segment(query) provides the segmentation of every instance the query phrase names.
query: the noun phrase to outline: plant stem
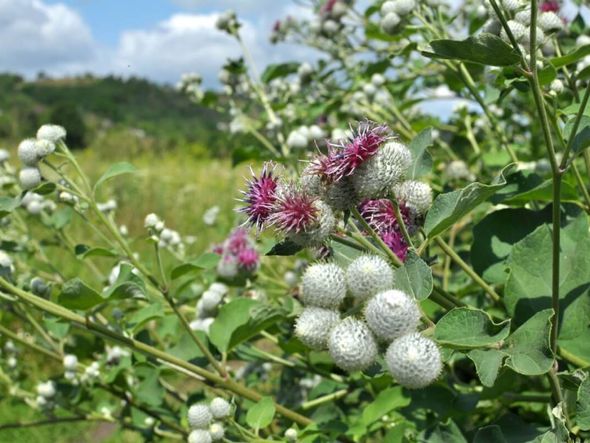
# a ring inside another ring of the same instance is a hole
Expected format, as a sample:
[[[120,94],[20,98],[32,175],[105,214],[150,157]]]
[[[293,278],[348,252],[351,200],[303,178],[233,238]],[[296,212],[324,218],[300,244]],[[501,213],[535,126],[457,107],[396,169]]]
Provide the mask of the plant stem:
[[[464,270],[472,279],[478,285],[491,297],[494,302],[499,302],[501,298],[490,285],[489,285],[447,244],[443,239],[438,236],[435,237],[435,241],[444,252]]]
[[[330,394],[305,402],[301,405],[301,409],[306,410],[310,409],[323,404],[337,400],[344,397],[348,394],[348,389],[342,389]]]
[[[397,256],[384,242],[381,238],[362,216],[356,207],[352,207],[351,212],[355,218],[361,225],[365,231],[369,234],[381,249],[387,255],[389,259],[395,266],[399,267],[403,265],[402,261]]]
[[[10,338],[11,339],[35,350],[36,351],[52,358],[55,358],[55,353],[44,348],[34,343],[28,341],[22,338],[8,329],[1,325],[0,326],[0,334]],[[60,360],[62,358],[58,357]]]
[[[406,243],[410,248],[415,250],[413,243],[406,226],[401,213],[399,207],[397,200],[392,200],[393,210],[394,208],[394,214],[401,232],[404,239]]]
[[[52,425],[64,423],[69,423],[83,421],[102,421],[109,422],[113,421],[102,417],[84,416],[74,416],[72,417],[57,417],[46,419],[36,420],[38,421],[20,422],[8,423],[0,425],[0,430],[12,429],[29,428],[48,425]]]
[[[171,364],[209,381],[238,395],[256,402],[262,398],[261,394],[242,385],[230,379],[226,379],[212,372],[178,358],[132,338],[126,337],[95,322],[91,318],[86,318],[54,303],[45,300],[13,285],[0,276],[0,286],[9,292],[36,307],[55,316],[63,318],[78,327],[86,330],[93,334],[104,338],[109,341],[123,345],[145,355]],[[276,409],[281,415],[303,426],[313,424],[312,420],[276,403]]]

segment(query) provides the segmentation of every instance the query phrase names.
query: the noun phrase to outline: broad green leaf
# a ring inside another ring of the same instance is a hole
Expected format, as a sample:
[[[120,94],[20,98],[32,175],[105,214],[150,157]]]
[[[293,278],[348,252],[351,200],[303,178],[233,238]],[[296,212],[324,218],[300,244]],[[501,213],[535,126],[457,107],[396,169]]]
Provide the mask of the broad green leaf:
[[[590,377],[587,377],[580,385],[577,393],[576,412],[576,422],[580,429],[587,431],[590,430]]]
[[[552,309],[546,309],[535,314],[514,332],[508,338],[503,349],[507,353],[506,365],[511,368],[516,372],[525,375],[540,375],[548,372],[553,363],[553,356],[550,347],[549,340],[551,324],[551,319],[554,314]]]
[[[261,79],[263,83],[268,83],[274,79],[284,77],[297,71],[301,63],[295,62],[286,62],[288,63],[272,64],[268,65],[262,75]]]
[[[473,241],[471,247],[470,259],[474,270],[487,281],[497,284],[504,283],[506,279],[506,262],[512,250],[513,245],[519,241],[539,226],[551,220],[551,211],[549,207],[541,211],[534,211],[522,208],[510,208],[492,212],[473,227]]]
[[[500,175],[489,185],[478,183],[473,183],[460,190],[438,195],[434,201],[431,208],[428,212],[426,218],[424,228],[429,238],[433,238],[443,232],[468,213],[493,195],[507,184],[505,177],[510,175],[515,165],[510,165],[503,169]]]
[[[546,85],[550,84],[556,77],[557,75],[556,69],[551,65],[549,64],[544,67],[538,71],[538,75],[539,81],[541,85]]]
[[[90,257],[116,257],[119,255],[114,251],[108,249],[100,247],[91,247],[83,244],[79,244],[75,246],[75,253],[78,258],[83,259]]]
[[[408,178],[417,179],[431,172],[433,163],[432,157],[427,150],[428,147],[432,145],[432,135],[431,137],[432,128],[426,128],[419,133],[411,142],[409,145],[409,149],[412,154],[413,163],[408,172]]]
[[[51,226],[58,230],[62,229],[70,223],[72,219],[74,214],[74,210],[70,207],[63,207],[53,213],[49,219]]]
[[[508,443],[504,436],[500,427],[496,425],[491,425],[489,426],[483,427],[478,430],[473,440],[473,443]]]
[[[504,352],[494,349],[473,349],[467,353],[468,358],[472,360],[475,365],[478,376],[483,386],[489,387],[493,386],[497,377],[505,356]]]
[[[20,205],[21,201],[20,197],[13,198],[4,196],[0,196],[0,219],[8,215],[9,214]]]
[[[56,184],[52,182],[44,182],[38,186],[31,190],[31,191],[40,195],[47,195],[52,193],[56,188]]]
[[[106,293],[105,298],[113,300],[119,300],[144,295],[146,291],[145,287],[145,283],[140,276],[136,274],[135,268],[128,263],[122,263],[119,267],[119,274],[116,280]]]
[[[165,390],[159,381],[159,369],[154,367],[147,366],[138,367],[136,371],[141,380],[138,384],[135,390],[135,395],[140,402],[152,406],[159,406],[164,401]]]
[[[477,309],[461,307],[451,310],[440,319],[436,325],[435,332],[436,340],[441,344],[460,349],[476,348],[489,346],[504,340],[509,335],[510,329],[510,320],[506,320],[500,323],[494,323],[488,314],[484,311]]]
[[[403,291],[412,296],[419,301],[423,300],[429,297],[433,288],[432,269],[417,255],[414,252],[410,251],[407,256],[406,260],[403,265],[395,270],[394,277],[395,287]]]
[[[290,256],[295,254],[303,249],[301,246],[290,240],[285,240],[280,242],[273,245],[272,248],[264,255],[271,256]]]
[[[364,407],[360,418],[360,422],[367,427],[383,417],[383,415],[387,414],[396,409],[402,408],[410,404],[411,399],[404,394],[402,388],[399,386],[394,386],[381,391],[373,401]]]
[[[267,427],[272,423],[276,411],[275,405],[271,397],[262,397],[258,402],[251,407],[249,409],[246,416],[246,423],[257,432],[260,429]]]
[[[204,355],[188,333],[183,331],[180,335],[180,337],[175,345],[166,351],[176,357],[186,361],[192,360],[196,358],[204,357]],[[206,347],[208,342],[206,334],[202,331],[195,331],[195,333]]]
[[[153,319],[160,318],[163,316],[163,309],[161,303],[154,303],[146,306],[137,311],[133,312],[127,319],[127,327],[131,329],[134,334],[140,330],[146,323]]]
[[[220,255],[213,253],[205,253],[196,259],[182,264],[174,268],[171,272],[171,277],[173,280],[178,278],[190,272],[198,271],[203,270],[212,269],[216,267],[221,257]]]
[[[590,54],[590,45],[584,45],[567,54],[560,57],[555,57],[549,60],[549,61],[553,67],[558,68],[572,64],[576,62],[586,56]]]
[[[261,331],[266,329],[280,320],[285,318],[289,313],[268,305],[260,304],[252,307],[249,311],[249,317],[246,323],[238,327],[232,332],[229,344],[228,345],[228,349],[232,349],[241,343],[256,335]]]
[[[79,278],[75,278],[64,283],[62,290],[58,297],[58,301],[60,305],[69,309],[87,310],[105,301],[103,297],[96,291],[90,287]]]
[[[421,52],[426,56],[436,58],[459,60],[492,66],[508,66],[516,64],[520,61],[520,56],[512,47],[497,36],[487,33],[483,33],[477,36],[472,36],[464,40],[460,41],[444,39],[431,41],[430,46],[433,52],[427,50]]]
[[[110,166],[106,172],[98,179],[94,186],[94,194],[102,184],[107,181],[115,177],[123,174],[127,174],[136,172],[136,168],[131,164],[127,162],[119,162],[121,163],[116,163]]]
[[[559,286],[560,306],[560,318],[559,345],[572,353],[575,347],[578,357],[590,360],[590,354],[579,355],[577,351],[585,349],[590,352],[590,348],[587,344],[590,340],[590,279],[590,238],[586,215],[580,215],[561,230],[560,247],[560,282]],[[551,308],[552,278],[552,237],[550,225],[541,225],[533,232],[514,245],[508,262],[509,272],[504,293],[504,303],[515,324],[519,325],[543,309]]]
[[[573,155],[574,154],[578,153],[590,146],[590,117],[583,115],[578,126],[576,134],[572,134],[573,127],[576,119],[574,115],[566,124],[564,128],[564,135],[568,141],[569,144],[569,138],[573,137],[572,147],[571,147]]]
[[[423,437],[418,441],[425,443],[467,443],[467,441],[454,421],[448,418],[447,422],[439,423],[432,429],[425,432]]]
[[[251,317],[251,310],[255,307],[261,304],[255,300],[244,298],[237,298],[222,306],[215,320],[211,325],[209,331],[209,337],[212,343],[222,352],[227,352],[230,346],[232,335],[238,328],[248,323]]]

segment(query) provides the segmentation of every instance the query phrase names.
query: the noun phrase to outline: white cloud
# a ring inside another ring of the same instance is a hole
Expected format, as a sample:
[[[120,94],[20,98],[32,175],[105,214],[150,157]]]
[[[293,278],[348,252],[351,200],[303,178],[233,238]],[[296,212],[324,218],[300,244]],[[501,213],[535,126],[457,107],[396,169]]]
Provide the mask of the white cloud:
[[[97,46],[93,39],[89,28],[78,14],[63,4],[48,5],[39,0],[0,0],[0,65],[13,71],[22,72],[26,74],[33,74],[41,69],[51,72],[66,71],[75,66],[92,61],[97,55]]]

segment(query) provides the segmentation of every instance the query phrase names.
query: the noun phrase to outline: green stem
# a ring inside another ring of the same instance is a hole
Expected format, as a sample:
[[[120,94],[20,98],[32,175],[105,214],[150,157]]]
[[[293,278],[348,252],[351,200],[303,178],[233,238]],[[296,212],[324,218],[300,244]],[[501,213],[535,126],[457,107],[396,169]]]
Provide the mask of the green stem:
[[[31,348],[40,353],[55,359],[55,353],[44,348],[43,347],[31,342],[29,342],[8,329],[1,325],[0,326],[0,335],[3,335],[23,345]],[[57,358],[61,360],[60,356]]]
[[[361,225],[366,232],[370,235],[380,248],[388,257],[391,262],[396,266],[399,267],[403,265],[402,261],[397,256],[384,242],[381,238],[362,216],[356,207],[352,207],[351,212],[355,218]]]
[[[344,397],[349,393],[348,389],[343,389],[335,392],[315,399],[305,402],[301,405],[301,409],[306,410],[319,406],[323,404],[337,400]]]
[[[443,239],[439,237],[435,237],[435,241],[448,256],[460,266],[462,270],[470,276],[474,282],[480,286],[492,299],[495,302],[499,302],[501,298],[490,285],[489,285],[447,244]]]
[[[397,221],[399,227],[406,243],[410,248],[415,250],[413,243],[406,226],[401,213],[399,207],[397,200],[393,200],[392,203],[394,210],[394,214]]]
[[[86,330],[109,341],[123,345],[145,355],[171,364],[209,381],[238,395],[253,401],[258,401],[262,398],[261,394],[242,385],[230,379],[226,379],[212,372],[178,358],[132,338],[126,337],[74,312],[22,290],[0,276],[0,286],[14,295],[36,307],[55,316],[63,318],[78,327]],[[277,412],[289,419],[303,426],[309,425],[313,423],[310,419],[276,403]]]

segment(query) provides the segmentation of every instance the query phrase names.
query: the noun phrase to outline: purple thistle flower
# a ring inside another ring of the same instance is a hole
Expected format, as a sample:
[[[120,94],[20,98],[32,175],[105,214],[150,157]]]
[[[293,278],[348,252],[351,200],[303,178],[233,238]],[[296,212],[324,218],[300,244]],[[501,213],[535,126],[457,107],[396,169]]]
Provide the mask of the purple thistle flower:
[[[229,253],[233,255],[237,255],[242,251],[250,246],[250,239],[249,241],[247,230],[243,228],[237,228],[230,234],[226,241],[225,249]]]
[[[394,209],[393,203],[388,199],[379,199],[375,200],[364,200],[359,207],[359,212],[372,228],[379,232],[383,232],[395,230],[399,230],[398,224]],[[400,206],[400,211],[405,225],[411,232],[412,218],[409,209],[402,203]]]
[[[261,229],[272,213],[272,209],[276,199],[276,191],[278,184],[278,178],[273,176],[272,165],[269,163],[265,163],[259,178],[252,172],[252,177],[248,182],[248,191],[242,191],[245,197],[241,200],[247,205],[238,211],[245,213],[248,217],[248,223]]]
[[[237,256],[238,266],[242,269],[248,272],[252,272],[256,270],[258,266],[259,262],[259,256],[256,250],[251,248],[247,248],[239,252]]]
[[[403,263],[406,258],[408,250],[408,246],[405,241],[401,233],[395,230],[380,232],[379,234],[383,241],[396,255]]]
[[[286,189],[276,199],[274,210],[268,219],[269,223],[282,232],[286,234],[297,234],[305,231],[313,225],[317,218],[317,209],[314,203],[318,200],[315,197],[291,187]]]
[[[391,130],[385,125],[380,125],[367,121],[360,124],[350,140],[337,144],[329,142],[329,153],[326,159],[319,160],[322,165],[323,174],[332,181],[339,181],[344,177],[352,175],[358,167],[368,159],[375,155],[378,150],[383,143],[392,137]]]

